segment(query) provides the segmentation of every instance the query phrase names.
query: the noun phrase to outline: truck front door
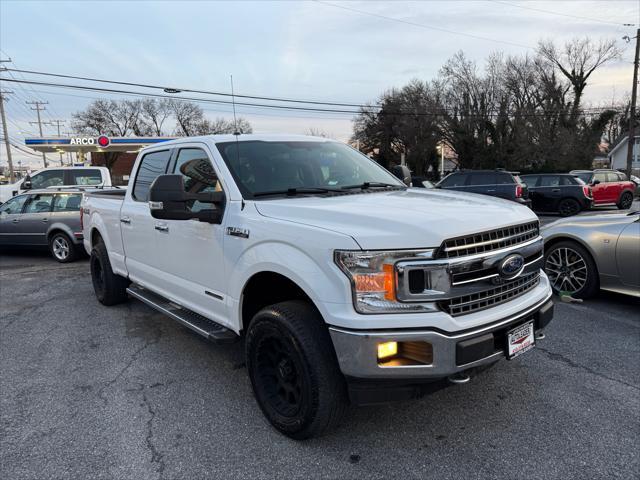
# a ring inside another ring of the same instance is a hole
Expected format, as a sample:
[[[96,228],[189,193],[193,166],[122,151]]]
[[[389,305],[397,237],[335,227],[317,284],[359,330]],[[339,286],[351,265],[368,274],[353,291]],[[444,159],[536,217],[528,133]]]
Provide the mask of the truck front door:
[[[190,309],[222,324],[228,324],[225,303],[226,293],[223,254],[223,224],[212,224],[192,219],[190,220],[154,220],[158,256],[164,274],[161,287],[165,296]],[[206,147],[196,143],[181,145],[177,151],[169,173],[182,174],[186,191],[193,193],[212,191],[222,191],[223,188]],[[212,205],[193,201],[188,207],[193,211],[211,208]]]
[[[133,186],[128,190],[121,208],[119,220],[124,248],[127,269],[132,280],[144,286],[155,287],[162,284],[164,274],[161,259],[161,254],[155,249],[155,220],[151,215],[148,203],[149,189],[154,180],[160,175],[165,174],[171,155],[170,149],[152,151],[146,154],[140,160]]]

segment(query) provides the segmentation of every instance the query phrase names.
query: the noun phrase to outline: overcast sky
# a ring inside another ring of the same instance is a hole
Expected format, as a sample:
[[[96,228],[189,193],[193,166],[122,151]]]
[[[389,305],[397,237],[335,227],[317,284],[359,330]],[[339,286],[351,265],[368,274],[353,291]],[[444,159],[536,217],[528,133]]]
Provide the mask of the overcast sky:
[[[372,102],[387,88],[401,86],[413,78],[434,79],[443,63],[459,49],[480,64],[491,53],[498,50],[510,54],[530,54],[539,39],[552,39],[559,43],[575,36],[614,37],[625,50],[622,59],[603,68],[592,77],[585,101],[598,104],[621,98],[631,90],[633,46],[622,41],[623,35],[635,36],[635,27],[623,27],[621,23],[640,23],[640,0],[609,1],[362,1],[216,2],[210,1],[48,2],[0,0],[0,59],[12,58],[4,66],[81,76],[229,92],[229,74],[233,74],[236,93],[293,98],[359,103]],[[6,105],[11,139],[24,145],[24,137],[37,136],[37,127],[28,123],[36,118],[24,101],[39,99],[50,102],[42,118],[69,120],[72,113],[85,107],[98,94],[2,82],[1,88],[14,91]],[[310,127],[322,130],[343,141],[351,135],[351,116],[342,114],[296,113],[240,107],[238,113],[249,120],[257,133],[305,133]],[[228,106],[204,105],[208,117],[231,116]],[[42,159],[15,152],[14,159],[39,165]],[[6,152],[2,144],[0,164],[6,164]],[[54,127],[45,126],[45,135],[55,133]]]

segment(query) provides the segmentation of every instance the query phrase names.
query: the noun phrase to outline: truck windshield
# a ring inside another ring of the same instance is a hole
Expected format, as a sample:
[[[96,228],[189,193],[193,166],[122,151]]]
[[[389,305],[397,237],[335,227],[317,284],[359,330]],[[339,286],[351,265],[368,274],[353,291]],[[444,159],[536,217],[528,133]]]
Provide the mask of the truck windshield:
[[[338,192],[353,192],[354,188],[405,188],[404,184],[372,160],[347,146],[336,142],[316,142],[294,141],[286,142],[241,141],[220,143],[216,145],[242,193],[245,198],[268,198],[270,194],[277,195],[314,194],[334,194]]]

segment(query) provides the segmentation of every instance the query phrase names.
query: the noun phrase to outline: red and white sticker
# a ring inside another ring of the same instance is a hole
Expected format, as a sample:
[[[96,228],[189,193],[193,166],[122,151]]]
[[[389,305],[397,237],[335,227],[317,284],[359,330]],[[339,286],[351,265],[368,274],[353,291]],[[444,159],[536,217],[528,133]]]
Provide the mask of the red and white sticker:
[[[511,330],[507,333],[508,358],[513,358],[532,349],[535,345],[534,328],[533,321],[530,321]]]

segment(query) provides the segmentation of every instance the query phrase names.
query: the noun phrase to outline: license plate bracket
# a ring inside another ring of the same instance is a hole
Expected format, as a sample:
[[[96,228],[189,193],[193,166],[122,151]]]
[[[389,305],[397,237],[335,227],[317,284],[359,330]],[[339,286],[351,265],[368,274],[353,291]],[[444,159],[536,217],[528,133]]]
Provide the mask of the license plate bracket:
[[[507,332],[507,358],[512,359],[530,350],[535,346],[534,325],[533,319],[512,329]]]

